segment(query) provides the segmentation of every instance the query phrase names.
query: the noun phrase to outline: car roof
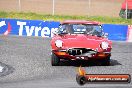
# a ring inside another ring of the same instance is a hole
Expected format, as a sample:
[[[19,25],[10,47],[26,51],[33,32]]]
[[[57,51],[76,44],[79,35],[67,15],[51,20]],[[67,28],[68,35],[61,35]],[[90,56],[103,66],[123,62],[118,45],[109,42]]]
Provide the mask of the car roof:
[[[66,20],[60,23],[63,24],[89,24],[100,25],[102,23],[94,21],[81,20]]]

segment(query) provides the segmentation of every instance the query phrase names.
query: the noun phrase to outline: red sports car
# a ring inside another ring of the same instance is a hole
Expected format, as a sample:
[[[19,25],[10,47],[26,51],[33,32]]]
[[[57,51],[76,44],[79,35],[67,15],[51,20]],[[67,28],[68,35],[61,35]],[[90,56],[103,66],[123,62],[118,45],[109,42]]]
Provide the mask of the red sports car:
[[[61,23],[57,32],[54,32],[55,35],[54,36],[51,41],[52,52],[51,57],[51,62],[52,66],[55,66],[59,65],[60,59],[73,60],[95,60],[93,61],[99,60],[100,63],[101,61],[101,65],[110,65],[110,59],[112,46],[112,42],[111,41],[107,39],[108,34],[104,33],[101,24],[98,22],[92,21],[74,20],[67,20]]]

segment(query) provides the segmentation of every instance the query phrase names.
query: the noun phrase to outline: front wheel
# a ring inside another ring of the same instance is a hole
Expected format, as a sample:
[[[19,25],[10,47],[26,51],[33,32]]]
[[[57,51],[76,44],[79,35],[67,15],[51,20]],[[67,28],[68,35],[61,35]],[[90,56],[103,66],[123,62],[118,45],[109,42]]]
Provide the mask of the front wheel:
[[[51,65],[54,66],[58,66],[60,61],[60,60],[52,51],[51,60]]]
[[[110,64],[110,56],[107,57],[103,59],[105,60],[102,60],[101,65],[105,66],[109,66]]]

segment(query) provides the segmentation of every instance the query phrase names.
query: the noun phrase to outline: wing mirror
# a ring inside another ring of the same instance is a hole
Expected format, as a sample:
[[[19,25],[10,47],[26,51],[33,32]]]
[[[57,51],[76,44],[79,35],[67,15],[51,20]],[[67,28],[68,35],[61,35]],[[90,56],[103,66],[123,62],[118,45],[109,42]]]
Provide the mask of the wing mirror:
[[[55,35],[57,35],[57,32],[53,31],[52,33]]]
[[[58,34],[58,30],[59,29],[55,30],[52,31],[53,35],[57,35]]]
[[[103,33],[103,37],[107,38],[109,34],[107,33]]]

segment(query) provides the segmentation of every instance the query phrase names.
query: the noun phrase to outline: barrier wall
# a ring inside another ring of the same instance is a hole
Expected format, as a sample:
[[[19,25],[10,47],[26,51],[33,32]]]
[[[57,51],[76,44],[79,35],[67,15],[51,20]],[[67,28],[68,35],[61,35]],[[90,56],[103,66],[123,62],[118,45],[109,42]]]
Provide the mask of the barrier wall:
[[[36,36],[47,37],[51,37],[53,36],[52,31],[56,30],[59,26],[60,22],[49,21],[33,20],[27,20],[11,19],[0,19],[0,34],[9,35],[7,34],[11,35],[28,36]],[[127,41],[132,42],[132,26],[124,25],[107,24],[103,24],[102,26],[104,30],[104,32],[109,34],[108,37],[108,39],[112,40],[121,41]]]

